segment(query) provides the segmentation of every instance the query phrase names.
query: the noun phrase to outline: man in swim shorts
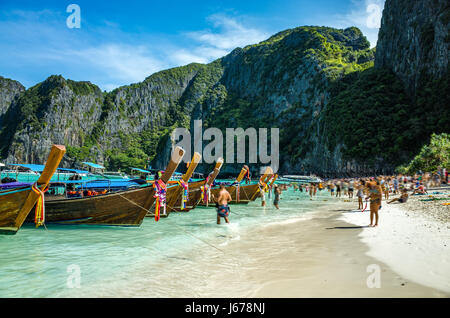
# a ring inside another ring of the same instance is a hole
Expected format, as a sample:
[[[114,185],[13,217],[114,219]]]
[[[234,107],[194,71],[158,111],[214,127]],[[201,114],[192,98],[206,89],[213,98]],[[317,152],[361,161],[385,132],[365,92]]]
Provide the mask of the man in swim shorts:
[[[220,191],[218,195],[217,204],[217,224],[220,224],[221,218],[222,217],[225,219],[226,223],[230,223],[228,218],[230,210],[229,205],[228,207],[228,202],[232,200],[230,193],[225,189],[225,185],[221,183],[220,187]]]

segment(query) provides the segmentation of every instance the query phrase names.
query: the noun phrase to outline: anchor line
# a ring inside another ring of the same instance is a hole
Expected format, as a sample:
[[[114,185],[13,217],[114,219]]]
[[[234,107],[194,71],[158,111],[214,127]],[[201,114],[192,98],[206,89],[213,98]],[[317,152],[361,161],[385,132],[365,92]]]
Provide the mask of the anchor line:
[[[187,234],[204,243],[218,250],[223,253],[225,253],[224,251],[217,247],[199,238],[185,230],[181,227],[175,224],[174,225]],[[127,198],[119,194],[119,196],[125,199],[131,203],[135,205],[148,212],[151,212],[147,209],[146,209],[130,199]],[[171,206],[170,208],[172,208]]]

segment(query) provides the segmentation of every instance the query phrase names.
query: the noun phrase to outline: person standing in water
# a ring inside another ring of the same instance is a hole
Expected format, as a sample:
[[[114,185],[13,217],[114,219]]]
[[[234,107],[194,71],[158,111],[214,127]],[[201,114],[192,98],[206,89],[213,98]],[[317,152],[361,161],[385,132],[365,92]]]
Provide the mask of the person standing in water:
[[[274,190],[274,201],[273,203],[276,208],[279,209],[279,203],[281,192],[280,188],[275,183]]]
[[[265,190],[265,188],[260,186],[259,185],[259,190],[261,198],[262,203],[261,204],[262,207],[266,206]]]
[[[316,188],[315,189],[315,185],[316,184],[312,183],[310,184],[309,193],[311,201],[312,199],[315,194]]]
[[[217,224],[220,224],[221,218],[222,217],[224,218],[226,223],[230,223],[228,218],[230,210],[229,205],[228,207],[228,202],[232,200],[230,193],[225,189],[225,185],[221,183],[220,187],[220,191],[218,195],[217,204]]]
[[[357,190],[358,204],[358,209],[363,210],[364,206],[363,202],[364,198],[364,186],[362,180],[358,186]]]

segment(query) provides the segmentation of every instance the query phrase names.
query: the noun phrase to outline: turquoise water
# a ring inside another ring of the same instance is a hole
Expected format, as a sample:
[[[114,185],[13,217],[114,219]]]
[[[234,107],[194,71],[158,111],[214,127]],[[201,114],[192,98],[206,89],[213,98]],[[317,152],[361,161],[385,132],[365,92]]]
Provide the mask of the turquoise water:
[[[290,190],[283,192],[279,210],[275,209],[269,200],[267,207],[262,208],[260,198],[248,205],[235,205],[231,207],[230,224],[216,225],[216,211],[212,208],[197,208],[188,213],[174,213],[156,223],[152,218],[146,218],[140,228],[89,226],[75,226],[51,225],[44,229],[26,225],[14,236],[0,236],[0,297],[76,297],[119,296],[176,297],[180,296],[191,297],[199,296],[195,288],[200,288],[198,278],[194,281],[181,283],[173,280],[171,275],[172,271],[197,270],[201,278],[201,265],[192,263],[193,254],[204,264],[210,264],[215,257],[221,253],[221,248],[230,242],[239,240],[242,234],[259,227],[306,218],[321,206],[330,204],[328,192],[323,191],[311,202],[307,194]],[[72,268],[80,269],[80,288],[71,288],[74,281]],[[235,266],[231,263],[223,265],[226,269]]]

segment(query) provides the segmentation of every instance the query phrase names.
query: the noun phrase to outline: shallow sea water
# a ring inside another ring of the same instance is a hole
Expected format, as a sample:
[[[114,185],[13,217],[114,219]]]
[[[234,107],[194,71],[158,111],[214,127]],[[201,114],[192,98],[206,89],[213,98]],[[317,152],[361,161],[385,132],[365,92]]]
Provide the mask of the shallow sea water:
[[[271,200],[267,201],[267,207],[263,208],[259,199],[247,205],[231,205],[230,224],[216,224],[216,212],[214,208],[199,207],[187,213],[174,213],[156,223],[153,218],[146,218],[139,228],[126,227],[50,225],[36,229],[30,225],[25,225],[15,236],[0,236],[0,297],[193,297],[205,295],[202,291],[207,289],[211,278],[202,274],[202,267],[214,268],[222,272],[238,273],[239,257],[247,257],[239,254],[239,250],[235,251],[234,256],[225,261],[221,258],[222,248],[231,242],[240,240],[242,235],[257,228],[306,220],[312,217],[316,211],[332,202],[327,191],[318,192],[318,196],[312,202],[306,193],[296,192],[291,188],[283,192],[279,211],[274,208]],[[184,272],[190,273],[180,280]],[[267,252],[262,246],[261,253]]]

